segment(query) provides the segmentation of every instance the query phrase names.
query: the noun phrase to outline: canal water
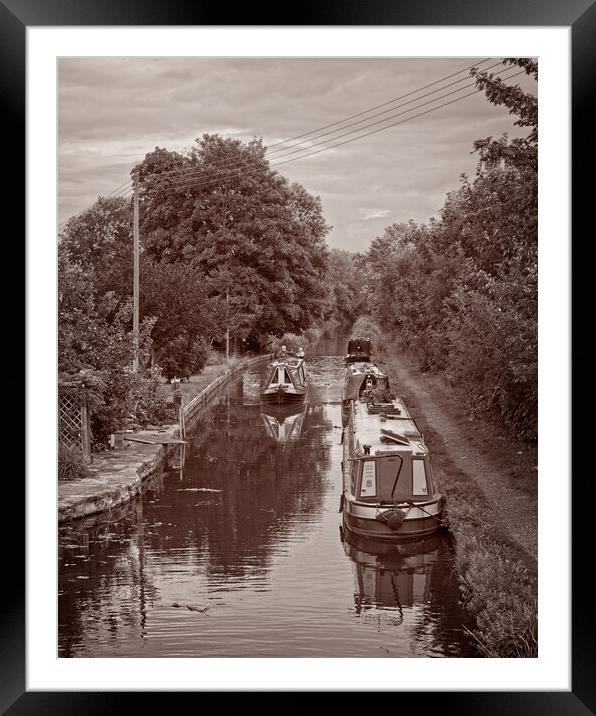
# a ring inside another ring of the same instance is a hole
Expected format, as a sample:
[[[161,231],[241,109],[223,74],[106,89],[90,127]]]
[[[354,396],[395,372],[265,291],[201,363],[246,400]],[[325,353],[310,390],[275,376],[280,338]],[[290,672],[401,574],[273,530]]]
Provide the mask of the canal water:
[[[467,622],[459,606],[452,547],[446,534],[404,546],[382,548],[346,540],[338,511],[341,488],[341,433],[340,390],[344,342],[321,346],[321,354],[309,359],[309,402],[303,409],[261,410],[258,391],[262,368],[250,370],[233,380],[195,426],[183,456],[179,453],[164,471],[149,479],[141,496],[116,510],[59,528],[59,657],[456,657],[476,655],[462,628]]]

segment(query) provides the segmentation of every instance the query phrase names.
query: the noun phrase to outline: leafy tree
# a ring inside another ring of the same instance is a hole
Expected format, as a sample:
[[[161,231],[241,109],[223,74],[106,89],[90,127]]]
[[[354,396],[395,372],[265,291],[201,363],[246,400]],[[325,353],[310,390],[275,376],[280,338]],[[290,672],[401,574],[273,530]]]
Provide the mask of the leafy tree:
[[[489,102],[496,105],[504,105],[509,109],[510,113],[518,117],[514,122],[515,126],[529,127],[530,131],[527,137],[513,140],[511,144],[490,138],[475,141],[474,146],[475,150],[480,151],[482,161],[494,163],[500,160],[505,160],[509,163],[516,163],[521,166],[530,165],[536,166],[538,138],[538,104],[537,99],[534,95],[525,92],[516,84],[507,84],[494,73],[481,72],[476,67],[469,72],[476,78],[476,85],[479,89],[484,91]],[[538,81],[538,63],[530,58],[507,58],[502,63],[524,69],[526,74]]]
[[[258,332],[280,335],[287,330],[298,331],[311,325],[321,314],[326,294],[324,282],[327,255],[324,238],[329,229],[323,219],[320,201],[270,169],[262,142],[254,140],[246,144],[234,139],[225,139],[216,135],[203,135],[195,147],[182,155],[158,148],[138,166],[142,204],[142,230],[148,255],[156,262],[187,263],[204,274],[220,325],[232,313],[242,316],[235,327],[241,338]],[[200,172],[201,179],[193,179],[191,172]]]
[[[187,264],[156,263],[151,258],[143,256],[141,261],[142,289],[140,293],[140,316],[153,319],[152,338],[154,360],[162,367],[167,378],[186,377],[199,372],[205,366],[207,341],[205,337],[217,331],[216,320],[211,309],[212,302],[208,298],[208,288],[200,271]]]
[[[326,322],[332,322],[345,327],[351,326],[356,319],[365,309],[365,296],[363,290],[365,277],[357,261],[356,255],[340,249],[332,249],[329,253],[329,261],[327,273],[328,296],[327,305],[325,309],[324,318]]]
[[[504,422],[511,431],[527,439],[537,436],[537,99],[516,86],[507,86],[498,76],[474,71],[478,87],[484,90],[490,103],[505,105],[516,118],[516,125],[530,128],[528,136],[510,141],[506,135],[497,139],[490,137],[473,142],[480,159],[474,178],[461,177],[460,187],[447,195],[440,219],[424,226],[393,224],[374,240],[363,259],[368,285],[368,301],[374,317],[384,329],[392,331],[418,360],[423,370],[442,371],[461,391],[473,412],[492,416]],[[509,59],[506,64],[523,67],[528,74],[538,78],[535,61]]]
[[[58,248],[58,304],[59,310],[58,333],[58,371],[65,377],[83,373],[92,387],[90,396],[94,448],[107,444],[110,433],[122,427],[127,421],[143,419],[150,422],[168,417],[168,409],[158,392],[159,380],[157,375],[147,378],[132,373],[132,339],[131,328],[132,306],[130,299],[122,302],[113,292],[98,294],[94,272],[74,261],[69,248],[61,243]],[[146,319],[140,324],[140,347],[147,352],[151,347],[150,335],[154,320]]]
[[[132,206],[130,200],[120,197],[99,197],[97,201],[85,212],[69,220],[60,235],[60,244],[67,249],[73,260],[86,270],[93,272],[95,292],[99,295],[111,290],[121,297],[127,298],[132,295],[133,279],[133,259]]]
[[[129,201],[121,198],[100,198],[90,209],[68,222],[60,238],[60,245],[76,263],[77,269],[70,269],[87,275],[88,300],[92,301],[94,307],[90,314],[98,310],[103,311],[116,331],[130,331],[132,324],[133,257],[132,212]],[[187,376],[202,369],[198,345],[215,326],[209,309],[205,279],[199,268],[183,264],[157,263],[143,252],[140,259],[140,318],[152,324],[152,352],[141,351],[142,364],[148,365],[152,357],[160,363],[177,366],[174,375]],[[186,358],[176,362],[172,353],[179,350],[181,345],[185,346]],[[114,358],[114,365],[123,365],[126,361]],[[95,362],[105,366],[106,362],[99,358]],[[103,348],[110,343],[104,335]],[[119,345],[128,345],[124,340]]]
[[[123,302],[111,291],[101,294],[97,291],[95,273],[73,260],[69,248],[61,243],[58,249],[58,307],[59,311],[58,334],[58,351],[59,367],[61,371],[75,373],[81,370],[100,370],[115,366],[120,367],[132,364],[132,337],[131,333],[132,303],[130,299]],[[150,336],[153,320],[145,320],[140,327],[140,346],[147,349],[150,344]]]

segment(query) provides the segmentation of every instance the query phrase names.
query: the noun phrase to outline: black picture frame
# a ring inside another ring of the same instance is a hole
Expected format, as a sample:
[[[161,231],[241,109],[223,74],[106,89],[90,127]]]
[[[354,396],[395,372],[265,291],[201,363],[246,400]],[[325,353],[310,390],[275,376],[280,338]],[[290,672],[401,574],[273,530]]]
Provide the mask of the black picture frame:
[[[222,4],[169,0],[165,2],[103,0],[0,0],[0,99],[5,136],[12,178],[5,188],[6,206],[22,208],[21,216],[25,215],[23,146],[25,148],[25,110],[26,28],[30,26],[223,25],[245,26],[290,25],[515,26],[567,26],[571,28],[572,56],[572,123],[573,129],[572,166],[573,188],[572,209],[575,226],[589,226],[588,213],[594,200],[587,195],[594,182],[583,182],[579,174],[583,165],[593,166],[594,149],[592,119],[588,103],[594,87],[596,7],[593,0],[502,0],[497,3],[482,3],[475,0],[428,0],[418,3],[350,0],[300,3],[298,24],[280,18],[275,9],[253,4],[234,7],[233,12]],[[447,714],[596,714],[592,594],[589,588],[590,505],[592,470],[582,488],[582,497],[573,499],[572,610],[572,690],[568,692],[426,692],[424,708],[436,708]],[[25,714],[117,713],[142,706],[138,699],[149,697],[153,706],[159,708],[173,694],[114,692],[26,692],[25,675],[25,541],[20,545],[5,543],[5,575],[10,576],[2,591],[0,711],[14,716]],[[10,503],[10,511],[19,515],[18,506],[24,506],[24,487],[11,476],[5,482],[5,505]],[[421,705],[418,695],[406,692],[399,695],[399,709]],[[573,298],[578,303],[582,282],[576,262],[572,270]],[[578,424],[572,445],[590,444],[585,428]],[[573,370],[579,370],[580,353],[573,362]]]

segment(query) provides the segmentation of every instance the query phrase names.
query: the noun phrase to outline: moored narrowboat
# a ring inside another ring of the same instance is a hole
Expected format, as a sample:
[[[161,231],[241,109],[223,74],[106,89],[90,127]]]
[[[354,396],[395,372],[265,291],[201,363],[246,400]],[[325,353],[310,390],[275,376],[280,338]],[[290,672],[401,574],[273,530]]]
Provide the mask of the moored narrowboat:
[[[365,337],[353,337],[349,339],[345,359],[346,364],[350,364],[356,362],[366,361],[367,362],[371,360],[372,350],[372,344],[370,339]]]
[[[304,358],[300,355],[283,351],[269,364],[261,393],[261,401],[264,403],[281,405],[286,404],[299,404],[305,401],[308,390],[308,378]]]
[[[372,394],[379,390],[379,396],[386,393],[389,398],[389,383],[388,376],[376,365],[369,361],[364,362],[356,362],[349,365],[346,369],[342,393],[342,400],[350,400],[363,397],[367,391]]]
[[[353,400],[365,398],[371,402],[377,402],[385,400],[390,400],[391,396],[388,376],[375,364],[369,360],[360,360],[347,363],[342,390],[342,421],[344,428],[347,422],[350,406]]]
[[[342,465],[343,477],[342,508],[345,527],[357,536],[375,540],[390,541],[427,536],[435,532],[442,526],[441,515],[442,499],[434,481],[428,451],[422,435],[401,399],[393,399],[379,405],[362,398],[349,400],[346,424],[343,433],[344,456]]]

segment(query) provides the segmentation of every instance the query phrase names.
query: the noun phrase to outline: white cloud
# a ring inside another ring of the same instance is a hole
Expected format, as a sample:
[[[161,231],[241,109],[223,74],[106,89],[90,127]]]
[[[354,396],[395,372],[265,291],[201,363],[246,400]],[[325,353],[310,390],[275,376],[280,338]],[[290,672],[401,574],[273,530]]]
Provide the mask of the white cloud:
[[[206,131],[247,139],[260,135],[269,146],[377,106],[472,64],[470,59],[319,59],[67,58],[59,61],[59,221],[87,207],[100,193],[105,195],[128,180],[131,168],[157,145],[180,152]],[[363,251],[371,240],[393,221],[425,221],[440,210],[446,191],[457,186],[461,172],[474,173],[476,158],[471,152],[473,139],[509,132],[512,137],[525,133],[513,126],[513,120],[502,107],[493,107],[481,93],[410,121],[324,152],[279,166],[279,171],[322,199],[327,220],[334,228],[328,239],[330,246]],[[303,147],[322,141],[309,134]],[[524,76],[516,79],[526,88],[533,83]],[[338,128],[333,125],[320,133]]]
[[[389,209],[374,209],[369,211],[365,210],[360,210],[361,219],[364,221],[368,221],[372,219],[383,218],[389,215],[390,211]]]

